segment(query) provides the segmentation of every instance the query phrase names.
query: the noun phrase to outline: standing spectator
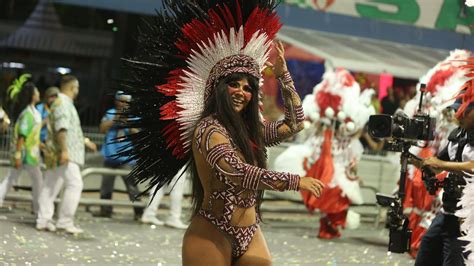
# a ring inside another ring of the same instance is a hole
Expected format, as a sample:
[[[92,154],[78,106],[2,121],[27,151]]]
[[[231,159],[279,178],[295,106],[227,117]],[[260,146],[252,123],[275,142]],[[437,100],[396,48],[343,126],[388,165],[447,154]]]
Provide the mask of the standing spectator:
[[[0,185],[0,206],[2,206],[8,189],[12,186],[14,181],[18,178],[23,170],[28,172],[33,181],[32,191],[33,195],[33,211],[36,215],[38,211],[38,202],[40,189],[43,181],[43,177],[40,168],[40,153],[39,153],[41,121],[41,116],[34,106],[40,101],[40,95],[38,90],[32,82],[17,83],[18,88],[11,87],[10,94],[14,103],[14,111],[13,116],[16,121],[11,141],[12,161],[13,167]]]
[[[165,187],[163,187],[157,191],[153,197],[157,186],[150,190],[150,200],[148,205],[140,221],[144,223],[149,223],[157,225],[166,225],[178,229],[186,229],[188,226],[181,221],[182,205],[183,192],[186,178],[189,173],[184,173],[184,176],[180,177],[182,175],[185,168],[183,168],[175,177],[170,184],[172,188],[170,195],[171,200],[170,209],[170,215],[166,221],[164,222],[160,220],[156,217],[156,212],[159,206],[165,191]]]
[[[399,108],[403,110],[406,104],[410,99],[407,93],[401,88],[400,87],[397,91],[395,98],[396,103],[398,103],[397,105],[397,109]]]
[[[10,120],[8,115],[4,110],[2,106],[0,106],[0,134],[6,133],[8,130],[10,124]]]
[[[117,169],[120,168],[131,168],[127,157],[122,156],[118,156],[118,153],[126,147],[132,144],[123,138],[133,132],[133,129],[123,128],[119,127],[125,118],[121,114],[131,99],[130,95],[124,95],[122,91],[118,91],[115,96],[115,107],[108,110],[102,119],[100,126],[100,132],[105,134],[105,140],[103,145],[101,151],[105,159],[104,162],[105,167]],[[105,175],[102,177],[101,192],[101,199],[111,199],[114,188],[115,176],[113,175]],[[126,176],[121,176],[125,184],[130,200],[134,200],[140,193],[136,185],[127,180]],[[113,211],[112,206],[101,206],[100,212],[94,216],[105,217],[111,217]],[[139,207],[134,207],[135,219],[139,219],[143,213],[143,208]]]
[[[417,92],[416,88],[416,84],[414,85],[412,85],[408,86],[406,95],[407,95],[406,97],[410,99],[414,98],[416,96]]]
[[[60,93],[51,106],[51,112],[49,116],[48,129],[48,133],[46,141],[45,160],[47,168],[45,175],[44,185],[40,195],[39,204],[40,204],[38,216],[36,223],[36,229],[41,230],[56,231],[56,228],[64,230],[68,233],[76,234],[84,231],[74,225],[74,216],[78,206],[81,195],[83,184],[80,170],[80,166],[84,165],[85,155],[85,145],[90,149],[96,151],[96,145],[89,140],[84,138],[78,114],[73,102],[79,92],[79,83],[76,77],[71,75],[67,75],[62,78],[60,85]],[[54,212],[54,201],[59,191],[58,186],[64,181],[65,186],[63,198],[56,225],[55,226],[52,219]]]
[[[398,108],[398,105],[395,98],[394,92],[392,87],[389,87],[387,90],[387,96],[384,97],[381,102],[382,108],[382,113],[384,114],[393,115]]]
[[[48,116],[50,112],[50,109],[51,105],[58,96],[60,90],[56,87],[50,87],[46,90],[43,102],[37,105],[36,107],[39,112],[44,123],[43,124],[40,135],[40,139],[42,143],[46,143],[47,129],[47,124],[46,126]]]

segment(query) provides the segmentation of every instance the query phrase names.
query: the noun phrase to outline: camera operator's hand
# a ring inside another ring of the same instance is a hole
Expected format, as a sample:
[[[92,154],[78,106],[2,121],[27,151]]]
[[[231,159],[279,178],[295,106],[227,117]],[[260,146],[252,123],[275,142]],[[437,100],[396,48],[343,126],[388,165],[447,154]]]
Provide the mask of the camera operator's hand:
[[[305,190],[310,192],[317,197],[319,197],[321,194],[324,187],[324,185],[320,180],[310,177],[301,177],[300,180],[299,187],[301,190]]]
[[[445,162],[441,160],[436,157],[430,157],[422,161],[422,167],[428,167],[434,170],[439,170],[437,171],[443,170],[444,164]]]
[[[423,161],[413,157],[409,157],[408,160],[408,164],[412,164],[413,165],[417,168],[421,169],[423,166]]]

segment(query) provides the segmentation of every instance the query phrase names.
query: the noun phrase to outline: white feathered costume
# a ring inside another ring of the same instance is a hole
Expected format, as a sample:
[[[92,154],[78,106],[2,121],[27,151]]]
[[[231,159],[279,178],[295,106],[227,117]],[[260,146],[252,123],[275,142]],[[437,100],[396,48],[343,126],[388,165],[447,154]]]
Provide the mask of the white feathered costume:
[[[286,171],[314,177],[321,180],[326,186],[319,200],[302,192],[304,202],[307,208],[311,211],[318,208],[323,214],[319,237],[326,238],[338,237],[340,235],[336,227],[340,225],[344,226],[349,203],[359,204],[363,203],[358,177],[355,173],[356,165],[360,159],[364,149],[358,138],[358,133],[365,125],[370,117],[375,111],[371,104],[371,99],[374,91],[370,89],[361,93],[359,85],[347,70],[340,68],[333,70],[329,70],[324,74],[322,82],[315,87],[312,94],[306,96],[303,102],[303,107],[306,117],[310,119],[312,125],[308,130],[313,134],[302,144],[296,144],[291,146],[275,159],[275,167],[277,171]],[[323,151],[325,142],[329,143],[327,151]],[[330,222],[332,213],[334,217]]]

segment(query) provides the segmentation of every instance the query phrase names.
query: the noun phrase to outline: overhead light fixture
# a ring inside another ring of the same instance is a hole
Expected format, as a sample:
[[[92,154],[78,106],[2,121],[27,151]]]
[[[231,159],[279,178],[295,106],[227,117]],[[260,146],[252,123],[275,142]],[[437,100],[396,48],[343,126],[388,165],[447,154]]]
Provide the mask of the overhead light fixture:
[[[62,67],[57,67],[56,70],[56,72],[61,74],[63,75],[71,73],[71,69],[70,68]]]
[[[114,20],[112,19],[107,19],[107,24],[113,24],[114,22]]]
[[[3,68],[21,69],[24,69],[25,67],[25,65],[21,63],[13,62],[3,62],[2,65]]]

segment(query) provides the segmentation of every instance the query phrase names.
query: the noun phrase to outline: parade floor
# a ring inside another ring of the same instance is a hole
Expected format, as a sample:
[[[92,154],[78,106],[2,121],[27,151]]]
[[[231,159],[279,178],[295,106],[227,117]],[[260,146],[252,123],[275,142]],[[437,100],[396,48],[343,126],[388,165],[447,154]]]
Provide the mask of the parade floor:
[[[12,208],[3,208],[0,212],[0,264],[13,265],[167,265],[181,265],[181,241],[184,231],[160,226],[153,226],[141,224],[133,220],[132,212],[127,209],[118,209],[113,218],[95,218],[82,207],[78,209],[77,219],[78,223],[86,232],[76,236],[59,233],[39,232],[34,229],[34,219],[28,206],[24,203]],[[274,265],[411,265],[415,262],[406,254],[388,254],[386,246],[388,239],[388,230],[380,228],[375,229],[373,223],[364,223],[357,230],[345,230],[341,239],[329,241],[319,239],[315,237],[319,225],[317,215],[311,216],[301,212],[283,212],[267,211],[264,215],[265,222],[262,228],[274,260]],[[159,218],[166,218],[166,210],[159,210]]]

